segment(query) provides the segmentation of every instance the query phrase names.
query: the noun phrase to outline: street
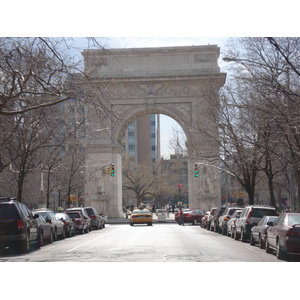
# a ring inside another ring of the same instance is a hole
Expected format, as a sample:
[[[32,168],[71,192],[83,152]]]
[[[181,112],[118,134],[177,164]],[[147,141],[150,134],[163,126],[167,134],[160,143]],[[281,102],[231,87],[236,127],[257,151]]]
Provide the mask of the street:
[[[202,228],[188,224],[181,226],[175,223],[154,223],[153,226],[121,224],[107,224],[105,229],[92,231],[88,234],[78,235],[46,245],[27,254],[5,253],[0,255],[0,262],[12,262],[1,264],[0,281],[5,283],[5,290],[10,291],[14,289],[15,280],[9,280],[17,273],[27,274],[18,284],[24,287],[17,290],[24,300],[23,290],[32,285],[32,279],[43,294],[44,287],[50,288],[53,282],[55,288],[61,286],[70,286],[73,292],[77,282],[83,287],[76,289],[76,296],[86,298],[87,293],[94,297],[94,290],[108,298],[113,293],[114,298],[129,297],[132,290],[136,293],[144,295],[143,299],[153,299],[153,295],[159,297],[169,297],[177,299],[185,297],[186,287],[199,286],[202,297],[211,295],[217,284],[220,292],[233,282],[236,293],[240,293],[245,285],[257,281],[257,277],[265,283],[272,283],[274,276],[291,271],[293,264],[282,263],[272,254],[268,254],[256,246],[252,246],[248,243],[244,243]],[[274,293],[281,298],[287,296],[285,289],[271,291],[260,288],[260,294],[269,296]],[[70,289],[66,288],[59,293],[65,293],[65,297],[69,297]],[[34,262],[51,262],[49,264],[33,263]],[[289,279],[296,282],[297,276]],[[26,293],[26,300],[32,298]],[[263,264],[263,262],[274,262],[271,264]],[[153,293],[147,292],[153,287]],[[252,299],[252,293],[250,298],[244,297],[244,299]],[[24,262],[32,262],[30,265]],[[63,262],[74,262],[68,264]],[[220,262],[231,262],[226,264]]]
[[[168,224],[164,223],[154,223],[153,226],[139,225],[135,225],[132,227],[127,224],[119,224],[107,225],[105,229],[101,230],[94,230],[89,233],[57,241],[52,244],[46,245],[27,254],[16,254],[7,252],[0,255],[0,262],[281,262],[272,254],[268,254],[256,246],[254,247],[247,243],[236,241],[228,237],[208,231],[202,228],[188,224],[181,226],[175,223]]]

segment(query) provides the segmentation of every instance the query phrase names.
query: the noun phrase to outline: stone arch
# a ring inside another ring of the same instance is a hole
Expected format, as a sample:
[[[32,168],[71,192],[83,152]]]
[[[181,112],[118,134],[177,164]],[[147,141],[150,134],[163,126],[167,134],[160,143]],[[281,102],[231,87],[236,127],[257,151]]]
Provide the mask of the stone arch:
[[[101,95],[95,96],[95,102],[101,97],[110,104],[112,114],[103,114],[100,123],[99,117],[92,106],[87,108],[87,116],[91,126],[86,135],[87,142],[86,151],[86,165],[91,167],[86,172],[85,191],[86,195],[86,204],[95,206],[102,201],[106,202],[108,217],[116,217],[122,215],[122,153],[121,140],[126,129],[133,120],[145,114],[164,114],[174,119],[182,128],[185,133],[187,140],[195,140],[207,150],[218,151],[209,148],[206,140],[192,133],[193,113],[199,105],[205,107],[206,103],[203,91],[209,89],[214,90],[214,95],[225,82],[226,74],[220,72],[217,61],[221,50],[217,45],[203,46],[123,49],[97,50],[84,50],[86,80],[83,84],[83,89],[92,89],[97,85],[101,87]],[[191,208],[200,208],[200,199],[218,199],[220,192],[214,178],[215,174],[211,171],[210,178],[204,178],[206,174],[197,183],[192,176],[195,158],[191,156],[188,161],[189,201]],[[115,167],[115,177],[113,178],[105,175],[105,168],[113,163]],[[93,131],[100,124],[106,128],[97,132]],[[214,180],[214,186],[208,184]]]
[[[190,121],[184,118],[183,114],[169,104],[164,106],[158,106],[154,108],[140,107],[136,109],[131,110],[125,113],[121,116],[122,122],[119,126],[116,126],[115,131],[113,135],[115,138],[114,142],[117,144],[121,144],[122,138],[125,131],[129,124],[136,119],[144,115],[151,114],[161,114],[166,115],[175,120],[182,128],[188,140],[189,133],[188,125]]]

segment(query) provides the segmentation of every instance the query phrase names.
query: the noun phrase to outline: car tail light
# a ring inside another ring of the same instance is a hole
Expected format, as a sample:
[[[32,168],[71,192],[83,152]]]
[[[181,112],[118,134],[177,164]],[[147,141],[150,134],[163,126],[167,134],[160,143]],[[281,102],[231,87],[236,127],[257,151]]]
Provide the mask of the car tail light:
[[[252,212],[251,210],[248,214],[246,221],[247,224],[250,224],[250,220],[252,213]]]
[[[96,219],[96,216],[90,216],[91,219]]]
[[[17,228],[21,230],[24,229],[25,229],[25,228],[24,224],[22,220],[18,220],[17,223]]]

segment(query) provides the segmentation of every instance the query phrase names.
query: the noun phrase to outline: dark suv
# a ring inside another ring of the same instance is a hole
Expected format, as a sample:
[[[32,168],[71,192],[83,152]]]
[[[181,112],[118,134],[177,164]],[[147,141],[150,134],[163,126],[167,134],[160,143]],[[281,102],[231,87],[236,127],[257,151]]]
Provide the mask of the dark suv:
[[[240,238],[242,242],[246,242],[250,237],[252,227],[257,225],[260,220],[265,216],[278,216],[278,213],[275,207],[259,206],[248,206],[243,209],[243,210],[240,216],[241,217],[237,219],[235,226],[236,224],[235,236],[234,236],[237,241]]]
[[[39,224],[37,220],[39,216],[32,213],[26,205],[12,198],[7,197],[5,198],[0,198],[0,247],[5,248],[17,244],[19,249],[23,252],[29,252],[32,244],[39,248]]]
[[[91,207],[84,207],[84,209],[90,218],[91,220],[91,228],[96,229],[100,229],[105,228],[105,220],[102,214],[99,214],[95,208]]]

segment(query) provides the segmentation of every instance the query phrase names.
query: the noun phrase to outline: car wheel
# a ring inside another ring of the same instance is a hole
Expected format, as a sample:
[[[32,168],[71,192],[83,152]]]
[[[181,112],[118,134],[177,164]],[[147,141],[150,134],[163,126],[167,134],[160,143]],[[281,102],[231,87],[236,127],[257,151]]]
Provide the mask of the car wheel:
[[[134,223],[130,222],[130,226],[133,226],[133,224]]]
[[[259,247],[260,249],[264,249],[265,247],[265,245],[260,235],[259,240]]]
[[[31,234],[27,233],[24,241],[21,242],[21,251],[25,253],[28,253],[30,250],[30,235]]]
[[[270,248],[269,243],[266,237],[265,249],[266,253],[272,253],[272,249]]]
[[[152,222],[150,222],[146,224],[149,226],[152,226]]]
[[[222,230],[221,231],[222,235],[227,235],[227,231],[222,225]]]
[[[65,239],[66,235],[65,227],[64,229],[63,227],[62,236],[61,234],[62,239]]]
[[[243,228],[241,228],[241,240],[242,242],[246,242],[246,238],[245,233]]]
[[[250,238],[250,244],[251,246],[255,246],[255,242],[253,238],[253,236],[251,233]]]
[[[50,244],[53,243],[53,237],[52,230],[49,237],[49,240],[48,240]]]
[[[197,222],[198,224],[196,217],[193,221],[193,225],[197,225]]]
[[[210,230],[210,225],[211,224],[207,223],[206,228],[208,230]]]
[[[43,233],[44,232],[40,231],[38,237],[37,248],[38,248],[42,247],[44,243],[43,242]]]
[[[88,233],[89,233],[89,226],[87,226],[85,232]]]
[[[236,230],[235,228],[234,234],[234,238],[235,240],[239,240],[239,235]]]
[[[53,241],[57,241],[58,239],[57,230],[55,227],[53,235]]]
[[[82,234],[86,233],[85,232],[84,226],[83,228],[82,226],[81,233]]]
[[[286,253],[282,250],[282,246],[280,245],[279,240],[277,240],[276,247],[276,257],[281,260],[286,259]]]

